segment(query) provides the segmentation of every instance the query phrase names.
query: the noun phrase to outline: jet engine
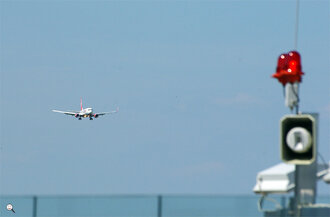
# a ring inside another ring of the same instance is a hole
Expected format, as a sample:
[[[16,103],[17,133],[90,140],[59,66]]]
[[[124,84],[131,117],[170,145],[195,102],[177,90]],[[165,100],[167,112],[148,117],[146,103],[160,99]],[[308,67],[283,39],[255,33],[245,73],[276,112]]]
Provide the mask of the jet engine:
[[[95,117],[93,118],[98,118],[99,115],[97,114],[92,115]]]

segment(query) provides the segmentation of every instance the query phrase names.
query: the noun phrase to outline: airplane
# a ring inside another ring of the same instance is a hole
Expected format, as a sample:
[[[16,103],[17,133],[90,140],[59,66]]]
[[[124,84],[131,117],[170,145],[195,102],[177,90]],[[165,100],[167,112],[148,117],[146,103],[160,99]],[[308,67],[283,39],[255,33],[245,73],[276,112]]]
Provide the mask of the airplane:
[[[79,111],[67,111],[51,110],[54,112],[61,113],[66,115],[70,115],[75,117],[79,119],[77,120],[82,120],[82,118],[87,118],[87,117],[91,120],[93,120],[93,118],[97,118],[106,114],[110,114],[115,113],[119,111],[119,106],[115,111],[107,112],[97,113],[93,113],[93,109],[91,108],[86,108],[84,109],[82,105],[82,98],[80,104],[81,106],[81,110]]]

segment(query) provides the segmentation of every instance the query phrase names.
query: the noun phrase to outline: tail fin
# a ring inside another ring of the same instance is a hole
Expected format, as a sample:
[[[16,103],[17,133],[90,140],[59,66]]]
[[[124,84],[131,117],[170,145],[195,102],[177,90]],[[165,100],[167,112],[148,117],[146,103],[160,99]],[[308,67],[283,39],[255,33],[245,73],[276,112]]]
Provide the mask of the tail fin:
[[[83,110],[82,101],[82,97],[80,101],[81,109],[82,110]]]

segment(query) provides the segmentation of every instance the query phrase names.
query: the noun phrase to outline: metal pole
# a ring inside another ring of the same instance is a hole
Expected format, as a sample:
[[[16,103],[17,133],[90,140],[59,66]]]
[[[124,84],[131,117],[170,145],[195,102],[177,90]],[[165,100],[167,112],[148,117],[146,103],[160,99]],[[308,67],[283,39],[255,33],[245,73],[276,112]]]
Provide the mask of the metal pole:
[[[33,196],[33,204],[32,215],[33,217],[37,217],[37,196]]]
[[[294,45],[294,49],[297,50],[298,42],[298,35],[299,19],[299,0],[297,0],[296,3],[296,16],[295,31]]]
[[[281,214],[281,216],[286,216],[286,212],[287,212],[285,208],[286,206],[286,199],[283,195],[281,198],[281,206],[283,207],[280,212]]]
[[[158,203],[157,208],[157,217],[162,217],[162,196],[160,195],[158,195],[157,200],[157,205]]]
[[[316,175],[317,171],[317,153],[315,159],[315,160],[312,164],[308,165],[296,165],[295,168],[295,191],[294,189],[295,197],[295,216],[299,216],[300,211],[300,207],[301,207],[308,204],[315,204],[317,192],[316,193],[317,187],[317,179]],[[318,114],[314,113],[313,114],[309,114],[311,115],[315,118],[316,122],[316,132],[314,132],[314,136],[316,137],[316,144],[314,144],[316,147],[316,154],[317,152],[317,142],[318,134],[317,136],[318,126],[317,128],[318,122]]]

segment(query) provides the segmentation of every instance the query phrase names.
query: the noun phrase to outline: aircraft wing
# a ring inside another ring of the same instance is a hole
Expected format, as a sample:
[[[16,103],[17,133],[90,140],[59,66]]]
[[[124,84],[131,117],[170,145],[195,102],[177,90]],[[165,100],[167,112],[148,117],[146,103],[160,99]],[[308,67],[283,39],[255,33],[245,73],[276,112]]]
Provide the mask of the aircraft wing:
[[[52,110],[54,112],[60,113],[68,115],[70,115],[74,116],[80,112],[74,112],[66,111]]]
[[[119,106],[116,110],[108,112],[94,113],[94,115],[99,116],[105,115],[108,114],[117,113],[119,110]]]

